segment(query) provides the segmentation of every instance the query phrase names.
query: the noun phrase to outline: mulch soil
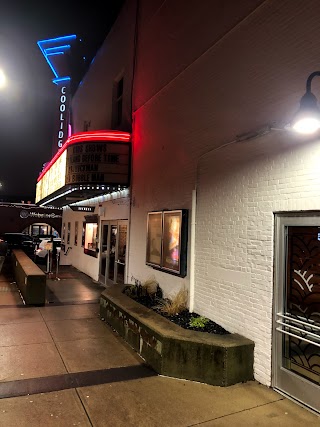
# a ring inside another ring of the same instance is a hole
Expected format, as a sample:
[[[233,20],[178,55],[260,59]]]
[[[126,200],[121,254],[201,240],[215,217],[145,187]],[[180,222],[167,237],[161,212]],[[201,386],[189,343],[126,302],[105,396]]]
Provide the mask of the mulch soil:
[[[201,316],[197,313],[186,310],[181,312],[174,315],[169,315],[157,308],[155,302],[149,298],[144,296],[143,296],[133,298],[135,301],[156,312],[160,315],[166,318],[170,321],[185,329],[214,334],[223,335],[230,333],[221,326],[213,321],[212,320],[208,320],[203,327],[194,327],[190,326],[190,322],[193,318],[197,318]]]

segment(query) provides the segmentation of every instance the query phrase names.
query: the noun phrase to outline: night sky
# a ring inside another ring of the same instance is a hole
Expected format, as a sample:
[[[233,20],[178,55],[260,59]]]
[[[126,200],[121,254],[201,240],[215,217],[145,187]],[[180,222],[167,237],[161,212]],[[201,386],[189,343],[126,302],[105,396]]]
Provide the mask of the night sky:
[[[54,129],[56,98],[55,86],[52,82],[53,75],[36,42],[40,40],[74,34],[82,40],[79,55],[74,58],[72,74],[74,82],[79,81],[104,40],[123,4],[122,0],[89,1],[84,3],[79,1],[53,1],[55,2],[24,0],[5,0],[1,2],[0,17],[0,67],[5,73],[9,81],[5,89],[0,90],[0,184],[0,201],[29,201],[34,202],[36,181],[44,163],[51,159],[52,145]],[[81,59],[85,55],[85,60]]]

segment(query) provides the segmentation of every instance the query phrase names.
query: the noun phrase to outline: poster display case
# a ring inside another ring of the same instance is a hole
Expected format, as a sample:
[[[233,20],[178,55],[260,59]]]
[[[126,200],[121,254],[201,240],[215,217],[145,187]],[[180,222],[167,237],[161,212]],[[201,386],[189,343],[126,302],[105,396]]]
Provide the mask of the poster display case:
[[[188,212],[185,208],[179,210],[165,211],[149,212],[147,218],[147,233],[146,256],[146,264],[154,268],[162,270],[185,278],[187,267],[187,256]]]
[[[148,212],[147,229],[147,243],[146,264],[157,267],[161,267],[162,238],[162,212]]]

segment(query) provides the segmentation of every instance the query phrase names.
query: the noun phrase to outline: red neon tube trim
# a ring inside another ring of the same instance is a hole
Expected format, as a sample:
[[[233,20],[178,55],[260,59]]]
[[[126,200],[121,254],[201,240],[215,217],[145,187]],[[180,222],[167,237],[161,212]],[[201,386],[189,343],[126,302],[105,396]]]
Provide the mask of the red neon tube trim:
[[[102,130],[98,131],[82,132],[71,135],[64,144],[55,155],[48,164],[38,177],[37,182],[39,182],[46,173],[58,159],[62,154],[70,145],[83,142],[83,143],[101,141],[111,141],[126,142],[130,142],[131,138],[131,134],[127,132],[107,130]]]

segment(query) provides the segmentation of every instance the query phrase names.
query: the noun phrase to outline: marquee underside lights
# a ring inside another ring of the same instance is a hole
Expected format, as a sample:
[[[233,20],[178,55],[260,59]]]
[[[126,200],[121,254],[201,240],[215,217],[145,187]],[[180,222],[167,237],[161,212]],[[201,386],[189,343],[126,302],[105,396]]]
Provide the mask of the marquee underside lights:
[[[62,206],[100,195],[124,190],[129,187],[131,156],[130,133],[110,130],[78,133],[71,136],[48,164],[38,178],[36,198],[36,203],[42,205],[51,203],[56,206]]]

